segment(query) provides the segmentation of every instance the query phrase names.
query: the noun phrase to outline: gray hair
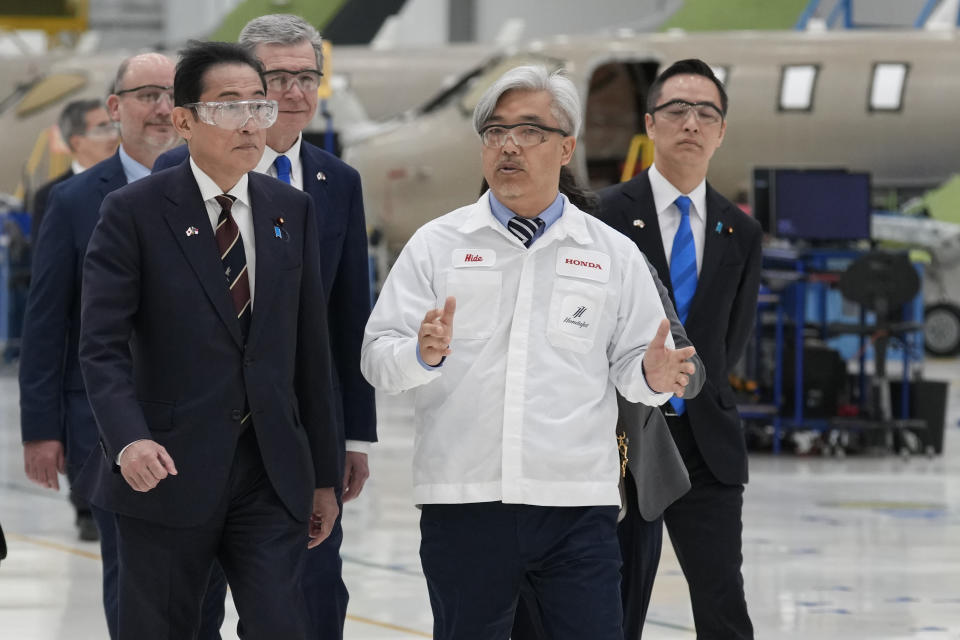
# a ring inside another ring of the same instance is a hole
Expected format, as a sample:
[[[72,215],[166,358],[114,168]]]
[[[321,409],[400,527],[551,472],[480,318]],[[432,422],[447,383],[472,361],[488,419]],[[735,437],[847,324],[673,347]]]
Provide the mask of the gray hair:
[[[62,138],[69,147],[71,137],[75,135],[85,135],[87,128],[85,117],[88,112],[102,107],[103,103],[97,99],[83,99],[69,102],[60,113],[58,124]]]
[[[288,14],[270,14],[255,18],[246,24],[239,35],[238,43],[252,53],[259,44],[277,45],[295,45],[305,42],[310,42],[315,52],[318,69],[323,67],[322,39],[317,29],[299,16]]]
[[[530,65],[516,67],[506,72],[486,90],[475,107],[473,118],[473,126],[478,133],[491,117],[500,98],[506,93],[513,90],[530,91],[547,91],[552,95],[551,112],[559,123],[561,128],[570,135],[576,137],[581,127],[582,113],[579,95],[572,81],[560,70],[552,72],[542,65]]]

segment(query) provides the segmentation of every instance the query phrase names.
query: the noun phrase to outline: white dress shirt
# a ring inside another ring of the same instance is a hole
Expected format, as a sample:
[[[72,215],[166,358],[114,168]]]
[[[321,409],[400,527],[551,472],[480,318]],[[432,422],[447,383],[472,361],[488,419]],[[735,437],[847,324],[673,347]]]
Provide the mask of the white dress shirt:
[[[683,194],[673,185],[652,165],[649,170],[648,175],[653,195],[665,253],[668,266],[671,258],[673,241],[680,223],[681,214],[675,203],[677,196],[686,195],[691,199],[690,224],[695,246],[697,270],[699,276],[702,266],[705,238],[706,216],[706,180],[701,181],[690,193]]]
[[[417,504],[496,501],[545,506],[619,505],[619,461],[615,437],[617,413],[616,388],[629,400],[659,406],[672,396],[651,391],[642,373],[642,358],[665,313],[649,270],[634,242],[565,201],[562,216],[527,250],[492,214],[486,193],[479,201],[429,222],[414,234],[391,270],[368,323],[361,355],[361,371],[376,388],[392,394],[415,389],[414,499]],[[417,334],[425,313],[453,295],[457,300],[450,354],[439,369],[427,370],[417,362]]]
[[[300,151],[302,140],[302,134],[300,134],[294,144],[286,151],[282,155],[287,156],[291,163],[290,176],[291,174],[291,185],[299,190],[303,191],[303,172],[302,163],[300,157]],[[260,161],[254,170],[260,173],[276,178],[278,177],[276,168],[273,164],[280,153],[266,145]]]
[[[244,173],[239,180],[227,193],[237,198],[230,210],[239,229],[243,245],[247,267],[252,311],[254,302],[256,256],[251,204],[248,189],[248,175]],[[224,193],[216,183],[197,166],[193,158],[190,157],[190,166],[199,188],[211,224],[211,228],[215,231],[222,208],[215,198]]]

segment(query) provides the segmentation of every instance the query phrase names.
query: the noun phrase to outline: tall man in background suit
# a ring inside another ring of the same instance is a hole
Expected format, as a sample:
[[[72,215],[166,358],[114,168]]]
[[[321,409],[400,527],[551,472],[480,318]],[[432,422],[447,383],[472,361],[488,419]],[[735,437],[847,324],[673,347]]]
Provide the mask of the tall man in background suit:
[[[277,181],[251,171],[262,156],[266,128],[275,121],[277,104],[267,98],[260,62],[237,44],[194,43],[183,52],[176,69],[172,123],[189,146],[190,160],[107,196],[84,262],[80,360],[100,432],[103,455],[90,456],[78,482],[93,503],[116,512],[120,562],[120,639],[196,638],[202,601],[213,562],[218,561],[227,576],[248,638],[306,639],[308,625],[299,578],[306,546],[316,546],[328,536],[339,513],[334,493],[337,473],[331,369],[315,219],[311,198]]]
[[[692,489],[665,510],[663,517],[689,586],[698,639],[753,638],[753,630],[746,607],[741,570],[743,488],[747,480],[747,457],[744,437],[728,375],[741,358],[754,323],[761,262],[761,234],[760,225],[711,188],[705,181],[710,159],[725,138],[727,95],[708,65],[698,60],[683,60],[666,69],[650,88],[646,119],[647,134],[655,143],[654,166],[634,179],[602,191],[602,219],[632,239],[668,283],[677,313],[706,368],[707,380],[697,398],[670,403],[666,419],[690,476]],[[622,545],[635,548],[636,558],[626,560],[625,572],[633,566],[633,575],[625,580],[624,602],[635,609],[633,619],[642,623],[660,555],[662,528],[659,518],[650,523],[638,519],[631,528],[621,528]],[[626,638],[638,637],[640,628],[626,629]]]
[[[80,329],[81,269],[88,242],[99,217],[100,206],[106,195],[149,174],[149,168],[157,157],[180,140],[170,121],[174,63],[164,56],[150,52],[126,59],[118,69],[113,93],[106,102],[110,118],[117,123],[123,140],[117,153],[80,174],[56,185],[51,191],[44,222],[35,241],[32,282],[26,312],[19,378],[22,432],[26,473],[30,479],[44,487],[58,489],[58,473],[66,472],[72,484],[89,454],[96,448],[98,434],[81,373],[78,352]],[[92,509],[100,535],[104,605],[111,638],[116,638],[117,614],[117,557],[114,515],[96,507]],[[220,619],[211,620],[202,638],[219,638]]]
[[[337,423],[343,503],[358,497],[369,474],[367,459],[370,444],[376,441],[374,392],[359,371],[359,355],[363,332],[370,310],[366,231],[359,173],[336,157],[304,140],[301,131],[312,121],[318,105],[317,89],[323,67],[320,36],[311,25],[298,16],[277,14],[259,17],[249,22],[240,33],[239,43],[258,57],[264,66],[268,98],[279,102],[277,122],[268,129],[264,153],[255,170],[278,178],[312,196],[320,235],[320,259],[328,310],[328,320],[335,375]],[[341,576],[342,563],[339,552],[343,534],[339,518],[327,542],[308,552],[303,584],[316,639],[341,638],[349,595]],[[178,148],[158,158],[155,170],[175,165],[186,157],[185,149]]]

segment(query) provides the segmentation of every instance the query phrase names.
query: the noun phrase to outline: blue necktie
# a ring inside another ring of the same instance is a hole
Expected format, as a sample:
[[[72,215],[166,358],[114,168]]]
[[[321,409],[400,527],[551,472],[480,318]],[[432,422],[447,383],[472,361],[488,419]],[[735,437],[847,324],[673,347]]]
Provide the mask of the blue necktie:
[[[696,251],[690,221],[690,213],[691,199],[686,196],[679,196],[675,203],[681,214],[680,223],[673,241],[670,264],[670,273],[676,311],[681,323],[686,323],[690,306],[696,290],[697,276]],[[683,400],[675,397],[670,399],[671,404],[678,415],[682,415],[685,410],[685,404]]]
[[[278,155],[274,162],[277,172],[277,178],[282,181],[288,184],[291,184],[291,161],[284,155]]]

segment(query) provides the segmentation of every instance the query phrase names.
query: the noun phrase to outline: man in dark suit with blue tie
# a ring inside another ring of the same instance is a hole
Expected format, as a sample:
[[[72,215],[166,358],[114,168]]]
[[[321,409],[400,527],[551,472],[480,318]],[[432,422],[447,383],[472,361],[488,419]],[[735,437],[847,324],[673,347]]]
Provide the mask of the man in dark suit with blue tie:
[[[311,198],[277,181],[251,172],[262,154],[266,130],[276,118],[277,104],[267,98],[260,62],[237,44],[193,42],[182,54],[176,70],[172,122],[189,147],[190,160],[108,195],[84,260],[80,359],[104,454],[90,457],[77,483],[94,504],[117,513],[120,566],[119,638],[196,638],[202,599],[213,562],[218,561],[227,576],[248,638],[306,639],[308,624],[299,578],[306,548],[316,546],[328,536],[339,512],[333,489],[338,480],[332,379],[315,217]]]
[[[72,485],[98,440],[97,427],[89,405],[78,358],[80,328],[81,268],[89,238],[98,220],[101,202],[111,192],[148,175],[154,160],[180,139],[170,121],[174,63],[164,56],[152,53],[134,56],[120,63],[113,92],[106,101],[107,111],[122,135],[122,144],[114,155],[51,189],[44,222],[35,240],[31,287],[26,311],[19,376],[22,432],[26,473],[35,483],[57,490],[59,473],[66,471]],[[103,573],[103,600],[110,637],[116,639],[117,613],[117,557],[114,515],[94,506],[93,513],[99,531]],[[215,616],[205,628],[204,639],[219,638],[220,619]]]
[[[266,147],[255,171],[276,177],[310,195],[314,203],[320,238],[320,263],[327,301],[330,336],[338,394],[336,404],[343,503],[359,495],[368,476],[367,450],[376,439],[374,392],[359,371],[359,355],[363,332],[370,310],[366,231],[359,173],[337,158],[302,139],[301,132],[314,117],[318,100],[317,89],[323,65],[319,34],[311,25],[295,15],[260,16],[245,25],[238,42],[264,63],[268,98],[277,100],[280,108],[276,123],[267,130]],[[303,585],[316,638],[328,639],[341,638],[349,595],[341,577],[340,547],[343,535],[339,519],[328,541],[308,553]],[[157,170],[180,163],[187,156],[184,148],[177,148],[159,157],[153,169]]]
[[[647,99],[646,133],[655,143],[654,165],[634,179],[603,191],[601,219],[634,240],[667,284],[678,315],[706,370],[707,380],[698,396],[665,405],[667,422],[688,471],[692,488],[652,522],[646,522],[636,509],[628,509],[629,526],[620,526],[625,572],[632,572],[624,581],[634,592],[624,594],[625,606],[636,608],[625,616],[638,622],[633,628],[625,628],[625,638],[638,638],[659,559],[664,521],[689,586],[698,639],[752,639],[753,629],[747,610],[741,571],[742,510],[744,485],[747,481],[747,457],[744,437],[728,375],[741,358],[754,323],[761,262],[761,232],[759,224],[711,188],[705,179],[710,159],[723,140],[726,128],[727,95],[709,66],[700,60],[683,60],[666,69],[652,85]]]

